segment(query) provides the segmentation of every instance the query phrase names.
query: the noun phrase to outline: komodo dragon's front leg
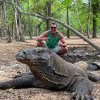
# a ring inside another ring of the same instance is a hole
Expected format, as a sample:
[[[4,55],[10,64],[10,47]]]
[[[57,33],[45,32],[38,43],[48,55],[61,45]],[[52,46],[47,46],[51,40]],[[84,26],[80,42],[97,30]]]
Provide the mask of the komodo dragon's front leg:
[[[74,77],[74,81],[71,86],[70,91],[74,92],[73,93],[71,100],[94,100],[91,93],[92,93],[93,89],[93,85],[91,81],[86,78],[80,77],[76,77],[76,80]]]
[[[92,73],[87,71],[86,73],[88,77],[88,79],[92,81],[93,82],[100,82],[100,75],[95,75]]]
[[[44,85],[32,75],[27,75],[23,76],[21,78],[21,76],[12,80],[4,82],[0,82],[0,89],[4,89],[15,88],[24,88],[33,87],[40,88],[44,88]]]
[[[17,78],[29,75],[34,75],[31,73],[33,72],[29,72],[25,73],[21,73],[17,75],[14,76],[14,79]],[[34,77],[35,76],[33,76],[33,77]]]

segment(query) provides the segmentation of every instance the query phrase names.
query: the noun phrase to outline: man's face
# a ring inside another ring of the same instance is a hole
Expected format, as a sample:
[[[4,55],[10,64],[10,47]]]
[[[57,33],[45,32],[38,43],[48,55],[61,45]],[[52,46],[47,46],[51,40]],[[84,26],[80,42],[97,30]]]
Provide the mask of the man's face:
[[[50,28],[52,33],[55,33],[57,30],[57,25],[55,24],[51,24],[51,27]]]

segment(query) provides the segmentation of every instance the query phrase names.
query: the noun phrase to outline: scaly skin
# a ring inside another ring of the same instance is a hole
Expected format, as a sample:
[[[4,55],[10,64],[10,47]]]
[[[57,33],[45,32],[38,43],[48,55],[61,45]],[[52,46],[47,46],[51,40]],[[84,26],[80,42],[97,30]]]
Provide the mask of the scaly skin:
[[[56,54],[48,49],[44,48],[32,48],[28,49],[25,49],[18,52],[17,51],[16,58],[17,60],[23,63],[28,65],[33,75],[30,74],[26,75],[19,76],[13,80],[6,82],[0,83],[0,88],[4,89],[7,88],[12,88],[10,87],[16,88],[31,87],[37,87],[53,89],[58,90],[65,89],[71,92],[73,92],[72,98],[70,99],[79,100],[93,100],[92,96],[93,84],[88,78],[87,74],[83,71],[79,69],[78,69],[72,64],[65,61]],[[10,85],[7,85],[8,84]]]

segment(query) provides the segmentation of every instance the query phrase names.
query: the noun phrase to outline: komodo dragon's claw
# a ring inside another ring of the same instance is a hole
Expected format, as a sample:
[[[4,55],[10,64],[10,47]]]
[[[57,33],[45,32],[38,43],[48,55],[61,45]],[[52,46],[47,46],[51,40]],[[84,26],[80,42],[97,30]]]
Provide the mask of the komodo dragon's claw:
[[[71,99],[69,100],[94,100],[93,97],[92,97],[89,95],[87,95],[83,93],[73,93]]]

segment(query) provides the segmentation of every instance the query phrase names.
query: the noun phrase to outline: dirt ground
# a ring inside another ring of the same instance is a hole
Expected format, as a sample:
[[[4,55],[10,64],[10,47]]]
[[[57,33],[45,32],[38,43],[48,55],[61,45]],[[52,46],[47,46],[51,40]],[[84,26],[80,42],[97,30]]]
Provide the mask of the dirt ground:
[[[36,41],[34,40],[27,40],[27,42],[20,42],[6,43],[0,40],[1,41],[0,44],[0,81],[10,80],[11,79],[16,75],[22,72],[26,72],[29,71],[29,70],[26,65],[21,64],[20,62],[16,61],[15,56],[17,51],[22,49],[25,48],[30,48],[36,45]],[[70,98],[71,94],[65,91],[54,91],[43,89],[30,88],[26,89],[14,89],[0,90],[0,100],[70,100]],[[78,47],[79,46],[86,46],[84,45],[88,46],[88,44],[81,39],[77,38],[73,38],[69,39],[66,39],[67,45],[68,43],[68,48],[76,46]],[[96,100],[100,100],[100,83],[94,83],[95,89],[94,87],[93,95],[95,99]],[[100,38],[96,39],[92,39],[90,40],[99,46],[100,46]]]

